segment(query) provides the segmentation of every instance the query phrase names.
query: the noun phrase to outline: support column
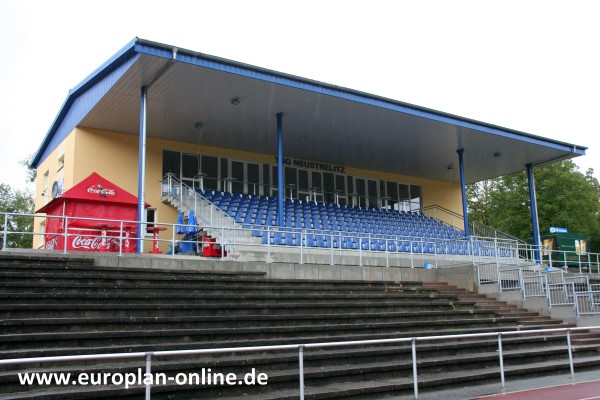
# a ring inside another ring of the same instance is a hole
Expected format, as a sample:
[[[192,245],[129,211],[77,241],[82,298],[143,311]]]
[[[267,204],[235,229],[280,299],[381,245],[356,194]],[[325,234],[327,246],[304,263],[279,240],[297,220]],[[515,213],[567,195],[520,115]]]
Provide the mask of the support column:
[[[277,137],[278,155],[277,159],[278,171],[278,200],[277,223],[279,227],[283,226],[284,222],[284,198],[285,194],[284,190],[284,177],[283,148],[282,125],[282,121],[283,113],[280,112],[276,114],[277,120]]]
[[[529,190],[531,216],[533,228],[533,238],[535,247],[534,254],[535,260],[538,265],[541,261],[540,250],[541,239],[540,238],[539,225],[537,204],[535,186],[535,177],[533,169],[533,165],[530,163],[526,165]]]
[[[137,218],[138,222],[137,231],[137,248],[136,252],[139,254],[143,253],[143,249],[144,245],[143,240],[145,231],[143,233],[144,224],[141,222],[144,220],[145,200],[145,174],[146,152],[146,119],[147,97],[147,86],[143,86],[141,89],[140,108],[140,131],[138,165],[138,193]]]
[[[465,180],[464,165],[464,156],[463,158],[464,149],[457,150],[459,158],[459,169],[461,185],[462,201],[463,212],[464,228],[465,237],[469,237],[469,223],[467,203],[466,186]]]

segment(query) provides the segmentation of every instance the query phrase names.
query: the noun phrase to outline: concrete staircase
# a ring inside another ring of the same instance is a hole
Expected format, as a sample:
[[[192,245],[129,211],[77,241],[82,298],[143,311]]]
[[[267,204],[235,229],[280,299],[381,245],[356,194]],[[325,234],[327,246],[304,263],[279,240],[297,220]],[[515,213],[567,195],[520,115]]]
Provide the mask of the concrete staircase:
[[[0,256],[0,359],[86,354],[313,343],[519,330],[568,326],[563,323],[443,284],[410,282],[324,281],[268,279],[258,272],[207,272],[142,268],[97,267],[88,259],[29,256]],[[346,398],[367,399],[412,392],[411,344],[306,349],[304,359],[306,395],[308,399]],[[177,386],[174,382],[152,388],[152,398],[173,400],[188,399],[298,399],[298,355],[296,351],[262,352],[255,353],[234,352],[215,355],[165,357],[154,360],[153,372],[174,376],[179,373],[201,373],[202,369],[241,376],[254,370],[268,375],[268,384],[264,386],[234,385]],[[420,390],[430,390],[499,381],[497,338],[471,339],[419,342],[417,351]],[[137,373],[137,368],[144,368],[144,360],[112,360],[9,366],[0,367],[0,399],[139,399],[143,395],[144,387],[100,386],[21,386],[16,372],[70,372],[74,378],[83,373]],[[503,344],[507,378],[565,372],[569,369],[564,336],[532,334],[505,338]],[[599,335],[591,333],[573,334],[575,369],[600,368]]]
[[[225,247],[230,258],[235,259],[254,260],[253,256],[246,256],[238,250],[245,248],[256,249],[260,247],[261,242],[260,238],[252,237],[251,231],[247,230],[243,230],[241,225],[236,223],[230,216],[200,195],[192,188],[180,183],[174,178],[170,188],[167,186],[162,195],[162,202],[171,205],[188,217],[191,210],[193,211],[199,225],[213,238],[215,238],[217,243],[225,243]],[[236,246],[227,245],[234,242]],[[175,190],[173,186],[174,182],[176,185]]]

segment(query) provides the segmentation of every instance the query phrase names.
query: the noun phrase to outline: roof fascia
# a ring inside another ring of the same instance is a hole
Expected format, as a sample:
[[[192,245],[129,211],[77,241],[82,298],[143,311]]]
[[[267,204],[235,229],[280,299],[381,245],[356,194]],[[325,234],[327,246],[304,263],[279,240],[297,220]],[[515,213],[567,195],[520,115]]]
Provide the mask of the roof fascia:
[[[47,149],[61,125],[65,120],[77,98],[118,68],[125,62],[135,55],[135,45],[139,39],[135,38],[112,57],[103,64],[76,86],[70,90],[68,95],[51,125],[42,142],[35,154],[32,160],[31,164],[35,169],[43,161]]]

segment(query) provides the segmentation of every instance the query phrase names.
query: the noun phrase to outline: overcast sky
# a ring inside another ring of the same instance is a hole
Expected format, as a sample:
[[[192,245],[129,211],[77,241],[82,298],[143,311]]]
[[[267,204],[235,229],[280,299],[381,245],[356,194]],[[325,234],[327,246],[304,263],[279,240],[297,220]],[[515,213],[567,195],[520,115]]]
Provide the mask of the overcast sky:
[[[151,40],[362,91],[550,138],[588,147],[587,155],[575,160],[583,172],[591,166],[600,175],[600,0],[541,1],[512,0],[492,1],[477,0],[407,1],[281,1],[130,1],[0,0],[0,38],[2,46],[0,61],[0,183],[25,188],[25,171],[17,162],[36,151],[71,89],[135,37]]]

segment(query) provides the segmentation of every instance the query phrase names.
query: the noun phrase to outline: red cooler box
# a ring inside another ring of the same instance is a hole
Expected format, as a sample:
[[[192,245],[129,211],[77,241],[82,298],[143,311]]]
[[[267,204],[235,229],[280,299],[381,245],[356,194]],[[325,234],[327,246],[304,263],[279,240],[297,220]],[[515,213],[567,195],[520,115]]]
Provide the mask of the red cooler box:
[[[221,244],[216,243],[216,239],[208,236],[204,236],[202,242],[203,242],[202,251],[202,255],[206,257],[221,257],[222,253]],[[226,251],[225,254],[226,257]]]

